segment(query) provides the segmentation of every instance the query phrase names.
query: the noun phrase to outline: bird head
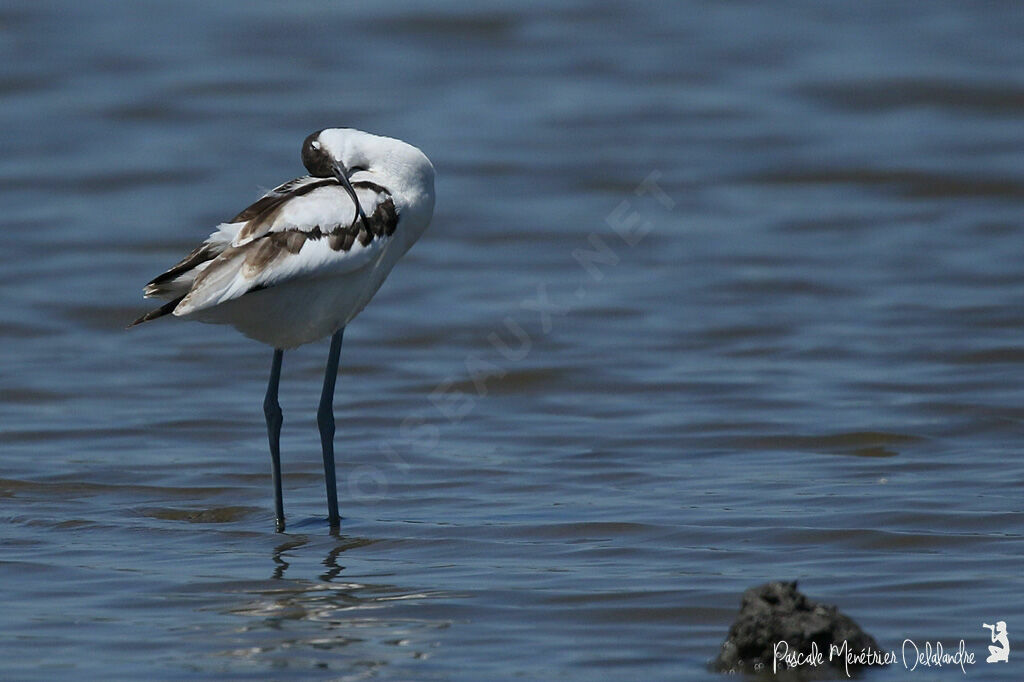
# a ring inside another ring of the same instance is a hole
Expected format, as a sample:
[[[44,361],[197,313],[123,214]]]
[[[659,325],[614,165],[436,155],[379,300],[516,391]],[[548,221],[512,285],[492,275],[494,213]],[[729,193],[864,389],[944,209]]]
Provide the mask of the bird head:
[[[363,145],[357,143],[356,138],[367,134],[353,129],[331,128],[312,133],[305,139],[302,149],[302,162],[312,176],[325,178],[334,177],[343,186],[355,205],[358,216],[366,226],[366,217],[349,179],[353,173],[367,169],[368,163]]]
[[[418,206],[426,216],[432,214],[434,198],[434,167],[420,149],[400,140],[376,135],[349,128],[328,128],[313,133],[305,139],[302,150],[302,160],[309,173],[315,177],[334,178],[345,188],[356,204],[358,215],[364,216],[351,185],[352,180],[369,180],[384,187],[397,200],[401,196],[405,207]]]

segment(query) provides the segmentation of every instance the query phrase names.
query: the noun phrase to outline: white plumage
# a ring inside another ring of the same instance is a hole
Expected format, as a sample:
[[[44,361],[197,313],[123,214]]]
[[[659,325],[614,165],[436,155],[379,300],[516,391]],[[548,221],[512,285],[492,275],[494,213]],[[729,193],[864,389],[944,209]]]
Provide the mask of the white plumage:
[[[340,179],[312,175],[291,180],[270,192],[230,222],[224,223],[189,256],[146,286],[145,295],[177,302],[169,312],[177,317],[233,326],[246,335],[276,348],[288,349],[328,336],[351,321],[371,299],[399,258],[410,248],[429,224],[434,205],[433,167],[420,150],[401,141],[349,129],[321,130],[317,140],[326,154],[339,161],[369,222],[395,220],[395,225],[385,224],[365,244],[357,236],[370,232],[362,224],[355,203]],[[349,245],[328,235],[341,229],[356,234]],[[394,216],[384,216],[382,206],[390,200]],[[155,310],[135,323],[161,316]]]

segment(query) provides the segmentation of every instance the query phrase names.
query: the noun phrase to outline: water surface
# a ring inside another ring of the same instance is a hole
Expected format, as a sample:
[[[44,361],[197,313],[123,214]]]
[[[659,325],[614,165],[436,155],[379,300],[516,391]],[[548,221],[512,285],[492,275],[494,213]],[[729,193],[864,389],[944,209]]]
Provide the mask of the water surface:
[[[1024,17],[1015,3],[698,2],[649,4],[452,2],[351,7],[335,3],[11,2],[0,9],[0,191],[5,239],[0,254],[0,387],[0,670],[6,679],[75,679],[703,680],[746,587],[773,579],[797,579],[811,597],[840,605],[890,650],[908,638],[978,651],[971,678],[1018,680],[1023,614],[1024,380],[1021,199],[1024,195]],[[341,124],[396,136],[420,145],[438,169],[435,223],[347,332],[337,399],[342,531],[327,532],[315,415],[326,342],[285,354],[282,393],[287,534],[275,534],[261,403],[271,352],[228,329],[164,321],[122,331],[144,308],[139,288],[261,191],[300,173],[299,144],[311,130]],[[1010,665],[985,666],[986,622],[1006,620],[1015,648]],[[914,672],[917,679],[964,677],[948,669]],[[866,679],[904,680],[900,665]]]

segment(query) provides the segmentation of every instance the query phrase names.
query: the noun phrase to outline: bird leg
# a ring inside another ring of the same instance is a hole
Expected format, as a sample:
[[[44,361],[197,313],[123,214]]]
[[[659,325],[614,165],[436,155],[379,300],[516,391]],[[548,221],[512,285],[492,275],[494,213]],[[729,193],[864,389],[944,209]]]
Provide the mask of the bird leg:
[[[278,532],[283,532],[285,528],[280,459],[280,434],[283,421],[283,415],[278,400],[278,393],[283,350],[275,349],[272,362],[272,367],[264,404],[264,410],[267,426],[270,451],[275,500],[276,525]]]
[[[330,527],[334,528],[341,524],[338,509],[334,455],[334,445],[335,423],[333,413],[333,402],[344,328],[340,328],[332,337],[330,349],[325,373],[322,394],[318,412],[318,424],[321,438]]]

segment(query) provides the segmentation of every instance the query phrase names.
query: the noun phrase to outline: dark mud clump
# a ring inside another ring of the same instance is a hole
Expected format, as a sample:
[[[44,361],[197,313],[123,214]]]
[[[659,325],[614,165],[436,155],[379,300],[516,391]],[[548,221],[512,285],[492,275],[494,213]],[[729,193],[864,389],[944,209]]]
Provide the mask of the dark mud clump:
[[[814,602],[798,591],[796,582],[773,582],[748,589],[742,597],[741,608],[711,668],[718,672],[737,672],[772,675],[777,673],[781,679],[800,680],[833,677],[840,671],[844,677],[848,667],[851,674],[867,665],[878,665],[885,654],[874,639],[834,606]]]

